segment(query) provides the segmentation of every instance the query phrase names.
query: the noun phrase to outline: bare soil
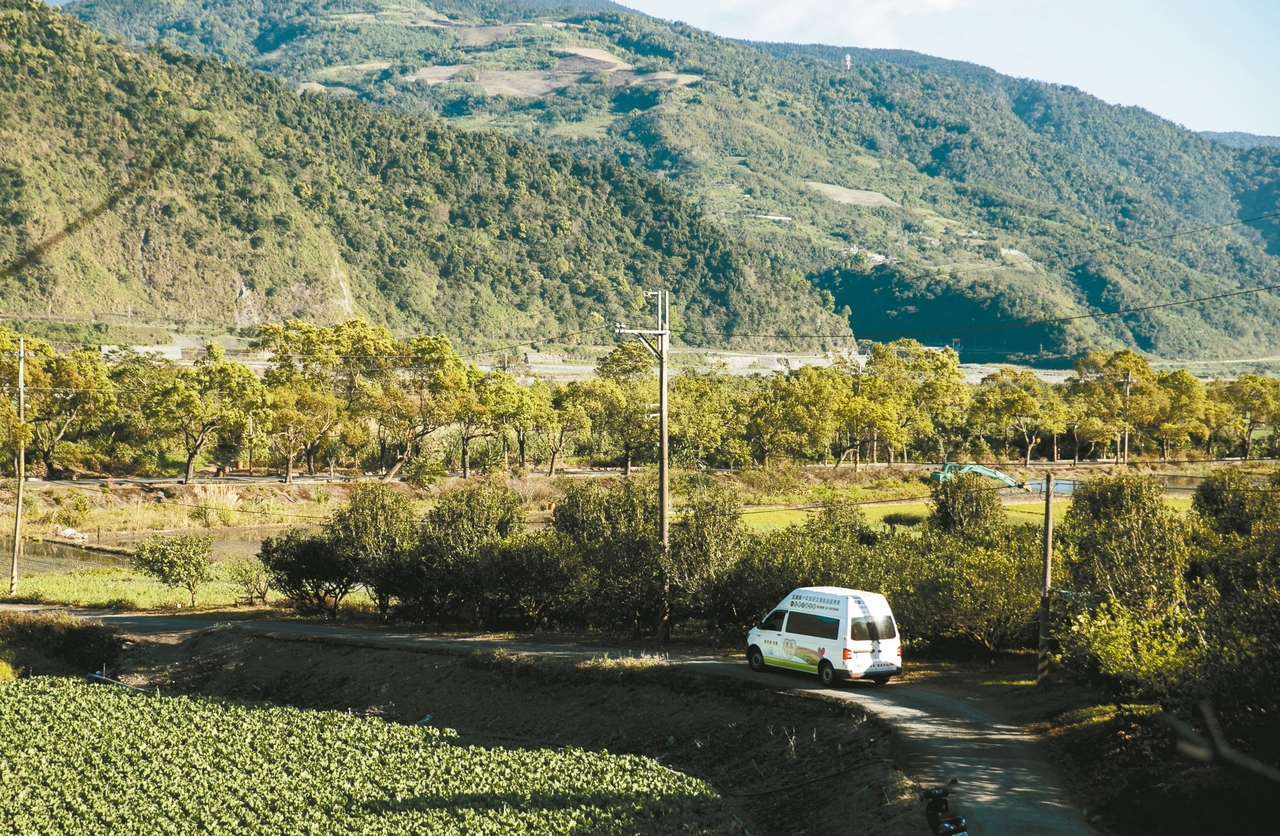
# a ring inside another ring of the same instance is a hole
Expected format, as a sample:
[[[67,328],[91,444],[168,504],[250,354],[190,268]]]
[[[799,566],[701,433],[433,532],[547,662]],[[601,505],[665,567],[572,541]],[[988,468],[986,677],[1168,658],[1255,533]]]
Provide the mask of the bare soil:
[[[847,702],[690,672],[659,664],[630,666],[548,660],[503,653],[466,656],[362,646],[349,643],[256,636],[232,627],[220,627],[188,637],[137,637],[117,673],[122,680],[164,693],[193,693],[352,713],[402,723],[426,722],[460,731],[462,744],[529,748],[569,746],[652,757],[669,768],[708,781],[725,797],[750,834],[918,834],[925,827],[914,784],[891,764],[894,745],[892,731]]]

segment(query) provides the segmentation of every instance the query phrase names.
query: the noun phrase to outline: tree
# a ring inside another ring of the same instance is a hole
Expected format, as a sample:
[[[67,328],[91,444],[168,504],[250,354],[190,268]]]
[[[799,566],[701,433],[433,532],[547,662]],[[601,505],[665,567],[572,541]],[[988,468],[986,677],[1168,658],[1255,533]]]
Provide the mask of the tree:
[[[688,461],[703,465],[712,455],[732,463],[738,463],[741,453],[732,449],[745,428],[742,399],[738,388],[722,366],[708,371],[684,370],[672,380],[670,398],[671,442],[677,456],[683,455]]]
[[[1006,438],[1011,431],[1019,434],[1022,438],[1025,463],[1030,464],[1032,450],[1040,423],[1041,403],[1043,386],[1031,370],[1016,371],[1010,368],[1002,368],[983,379],[973,405],[973,414],[980,425]]]
[[[1250,459],[1254,436],[1275,417],[1280,406],[1280,381],[1270,378],[1264,378],[1255,374],[1245,374],[1226,386],[1226,396],[1238,417],[1244,456],[1246,460]]]
[[[997,486],[986,477],[973,473],[966,473],[951,479],[930,483],[931,497],[930,521],[938,530],[949,533],[967,532],[972,533],[983,533],[1004,528],[1007,523]]]
[[[282,536],[265,538],[258,556],[271,576],[272,585],[293,601],[295,607],[302,612],[322,612],[336,619],[341,602],[359,581],[359,569],[350,551],[340,553],[331,546],[328,537],[294,528]]]
[[[748,402],[746,427],[747,437],[757,451],[762,465],[767,467],[772,457],[783,453],[813,458],[824,457],[835,434],[845,390],[840,374],[834,370],[804,366],[787,374],[773,374]]]
[[[180,370],[170,384],[155,394],[146,407],[149,418],[158,425],[166,427],[177,437],[186,455],[184,482],[189,483],[194,478],[196,458],[218,436],[246,426],[251,416],[260,421],[267,420],[265,388],[244,364],[227,360],[223,349],[217,343],[209,343],[204,356],[190,368]]]
[[[1062,540],[1069,548],[1067,563],[1071,580],[1078,592],[1101,594],[1144,616],[1155,616],[1184,599],[1184,572],[1190,559],[1184,531],[1185,527],[1178,515],[1164,504],[1163,488],[1150,479],[1135,476],[1099,477],[1077,486],[1063,523]]]
[[[551,391],[551,410],[543,413],[538,425],[549,451],[548,476],[554,476],[557,462],[568,444],[572,442],[584,440],[589,436],[592,427],[591,414],[601,411],[592,398],[594,388],[588,383],[574,381],[557,387]]]
[[[192,607],[196,606],[198,588],[212,578],[212,542],[210,538],[191,534],[172,537],[155,536],[143,540],[135,549],[132,559],[133,563],[171,588],[183,588],[189,592]]]
[[[115,407],[115,387],[100,351],[79,348],[67,355],[55,355],[37,361],[42,367],[36,375],[29,375],[29,379],[36,381],[37,388],[29,390],[27,408],[32,434],[32,448],[40,456],[49,477],[57,473],[56,458],[58,445],[71,433],[78,435],[92,432],[109,419]]]
[[[385,622],[389,612],[391,599],[399,595],[405,584],[409,566],[417,550],[419,533],[417,516],[410,498],[384,483],[372,484],[366,483],[358,487],[347,506],[336,511],[323,529],[330,547],[339,563],[355,566],[359,578],[378,608],[380,616]]]
[[[1162,459],[1168,462],[1172,445],[1189,445],[1193,436],[1205,436],[1207,432],[1204,422],[1207,400],[1205,388],[1201,381],[1182,368],[1172,372],[1162,372],[1157,377],[1157,384],[1165,393],[1164,406],[1159,415],[1155,432],[1161,441]]]
[[[659,397],[653,355],[639,342],[627,341],[619,344],[597,364],[597,377],[590,401],[596,411],[591,414],[592,427],[621,449],[624,462],[624,475],[630,475],[634,461],[641,451],[656,445],[658,430],[657,421],[651,416]]]
[[[268,428],[273,448],[285,464],[285,483],[293,483],[294,461],[299,453],[318,448],[319,444],[339,423],[339,401],[333,394],[309,387],[304,381],[295,380],[275,385],[268,390],[270,405],[270,419]]]
[[[448,339],[442,336],[416,336],[398,352],[406,370],[401,374],[391,374],[378,382],[369,397],[371,408],[378,419],[380,431],[386,434],[399,451],[384,479],[389,482],[409,459],[418,454],[425,439],[437,430],[459,419],[460,403],[469,396],[471,379],[476,372],[459,358]]]

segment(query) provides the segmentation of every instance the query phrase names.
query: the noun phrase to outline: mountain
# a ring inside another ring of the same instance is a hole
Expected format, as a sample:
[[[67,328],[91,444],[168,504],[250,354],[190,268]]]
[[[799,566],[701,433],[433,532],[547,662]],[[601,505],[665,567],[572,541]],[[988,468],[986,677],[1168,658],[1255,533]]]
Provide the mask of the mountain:
[[[1258,135],[1242,132],[1224,132],[1202,131],[1199,135],[1232,148],[1247,150],[1259,147],[1280,147],[1280,136],[1268,136]]]
[[[667,182],[729,235],[765,252],[778,269],[795,270],[849,311],[858,336],[916,335],[931,343],[958,339],[969,356],[1062,360],[1092,346],[1129,346],[1164,357],[1226,357],[1274,348],[1280,301],[1273,294],[1252,294],[1128,315],[1023,328],[999,327],[1017,320],[1054,318],[1156,305],[1272,284],[1280,270],[1280,221],[1233,225],[1280,208],[1280,149],[1232,149],[1137,108],[1112,106],[1073,88],[1004,76],[979,66],[904,51],[740,42],[611,7],[536,5],[508,0],[285,0],[82,0],[67,9],[134,46],[159,42],[248,64],[305,89],[357,97],[383,108],[437,115],[460,127],[495,130],[553,149],[624,164]]]
[[[464,132],[430,117],[380,113],[354,98],[305,94],[261,73],[163,47],[145,54],[129,52],[70,16],[26,0],[0,0],[0,244],[0,305],[7,315],[130,312],[141,318],[240,327],[293,316],[324,322],[360,314],[402,330],[439,332],[472,349],[649,317],[645,290],[668,286],[679,304],[676,319],[697,327],[685,342],[706,342],[701,333],[718,331],[840,333],[845,325],[828,312],[831,301],[797,275],[731,240],[667,186],[608,160],[584,160],[492,132]]]

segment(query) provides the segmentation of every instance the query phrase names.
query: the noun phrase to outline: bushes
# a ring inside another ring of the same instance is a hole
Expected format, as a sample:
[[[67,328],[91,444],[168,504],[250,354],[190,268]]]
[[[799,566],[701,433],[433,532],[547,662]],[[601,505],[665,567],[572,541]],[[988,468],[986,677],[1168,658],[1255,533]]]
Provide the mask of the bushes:
[[[295,529],[280,537],[265,538],[260,553],[260,558],[270,575],[273,586],[294,602],[295,607],[302,613],[323,612],[335,617],[342,600],[358,582],[358,566],[351,561],[350,554],[341,554],[333,548],[325,536]]]
[[[112,630],[98,623],[85,621],[63,613],[0,612],[0,680],[4,679],[5,670],[14,675],[28,672],[51,673],[88,673],[116,663],[123,651],[124,641]]]

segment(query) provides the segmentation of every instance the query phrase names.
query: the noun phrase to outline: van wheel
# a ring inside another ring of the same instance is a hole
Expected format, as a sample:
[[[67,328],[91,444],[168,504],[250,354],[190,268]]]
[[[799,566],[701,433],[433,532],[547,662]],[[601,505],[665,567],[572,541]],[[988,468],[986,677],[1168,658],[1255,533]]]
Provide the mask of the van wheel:
[[[832,687],[836,681],[836,677],[834,669],[830,662],[824,661],[819,666],[818,673],[820,680],[824,686]]]
[[[879,686],[886,685],[890,679],[890,675],[877,675],[869,678],[875,684]]]
[[[747,657],[750,668],[756,672],[762,672],[765,667],[762,651],[757,646],[751,646],[748,651]]]

